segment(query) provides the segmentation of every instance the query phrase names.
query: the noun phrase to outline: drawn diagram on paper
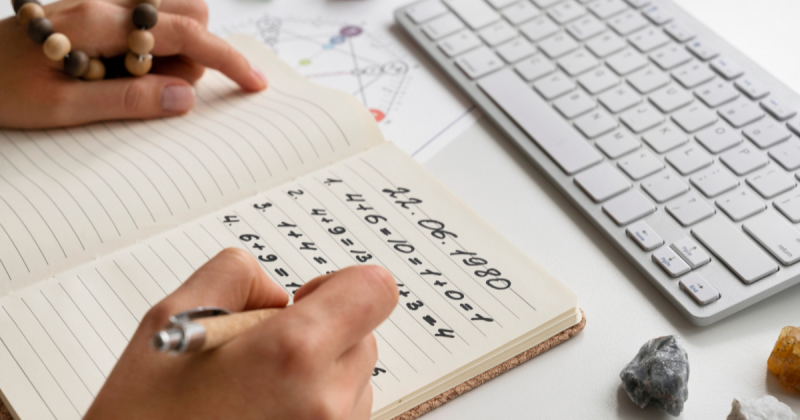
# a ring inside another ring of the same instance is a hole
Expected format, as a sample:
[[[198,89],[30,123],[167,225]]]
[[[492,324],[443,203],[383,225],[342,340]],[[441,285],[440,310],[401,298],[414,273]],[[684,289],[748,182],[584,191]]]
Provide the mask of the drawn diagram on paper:
[[[223,35],[238,33],[251,34],[269,47],[298,72],[313,82],[351,94],[366,106],[379,124],[387,140],[395,142],[404,150],[423,162],[449,140],[475,121],[478,113],[467,101],[457,97],[417,62],[401,45],[378,31],[373,31],[364,23],[344,22],[332,19],[284,17],[265,15],[257,18],[223,26],[217,32]],[[439,143],[439,147],[431,147],[434,142]]]

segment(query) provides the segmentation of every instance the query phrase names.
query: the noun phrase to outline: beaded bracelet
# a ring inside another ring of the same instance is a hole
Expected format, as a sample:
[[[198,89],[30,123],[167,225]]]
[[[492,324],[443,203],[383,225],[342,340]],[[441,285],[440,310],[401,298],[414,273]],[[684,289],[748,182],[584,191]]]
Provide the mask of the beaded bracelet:
[[[63,34],[55,32],[51,21],[45,17],[45,12],[38,0],[12,0],[14,9],[18,20],[22,25],[27,25],[27,31],[30,38],[35,42],[43,45],[44,54],[53,61],[63,61],[64,69],[66,73],[73,77],[88,80],[99,80],[105,77],[106,70],[103,62],[96,58],[90,58],[85,52],[72,49],[70,40]],[[156,25],[158,18],[157,8],[160,6],[161,0],[140,0],[139,4],[133,9],[133,23],[136,29],[129,35],[127,40],[130,51],[125,58],[125,66],[129,73],[135,76],[141,76],[148,73],[152,66],[152,57],[151,52],[155,43],[154,36],[148,31]]]

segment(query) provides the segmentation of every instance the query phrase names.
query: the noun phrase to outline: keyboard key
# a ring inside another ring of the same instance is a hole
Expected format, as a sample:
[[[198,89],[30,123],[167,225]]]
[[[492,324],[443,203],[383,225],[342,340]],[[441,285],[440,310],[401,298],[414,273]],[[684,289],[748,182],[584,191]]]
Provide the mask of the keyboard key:
[[[629,11],[611,18],[608,22],[609,26],[620,35],[625,36],[648,25],[647,21],[640,13],[633,11]]]
[[[575,126],[588,138],[593,138],[609,132],[618,126],[618,122],[604,111],[598,109],[575,120]]]
[[[800,233],[789,223],[774,212],[768,212],[743,224],[742,228],[784,265],[792,265],[800,261]]]
[[[611,32],[607,32],[593,38],[586,42],[585,46],[594,54],[598,57],[602,58],[619,51],[626,47],[627,43],[621,38]]]
[[[674,78],[680,82],[685,88],[692,88],[708,81],[715,77],[714,73],[705,64],[697,62],[691,62],[680,67],[674,70],[672,74]]]
[[[626,85],[620,85],[620,86],[604,93],[598,97],[598,101],[604,105],[607,109],[613,113],[617,113],[638,104],[643,99],[634,90]]]
[[[561,72],[555,72],[555,73],[538,80],[533,85],[534,87],[545,99],[550,100],[562,95],[574,89],[576,84],[567,76]]]
[[[691,267],[670,248],[663,248],[658,250],[652,254],[652,258],[666,273],[672,277],[677,277],[690,271]]]
[[[605,19],[628,9],[627,5],[620,0],[595,0],[587,5],[589,10],[600,19]]]
[[[652,5],[644,9],[642,12],[643,15],[652,22],[657,25],[662,25],[672,20],[672,16],[668,13],[663,10],[660,6],[656,5]]]
[[[606,64],[614,70],[618,75],[624,75],[643,67],[647,64],[647,59],[643,56],[632,49],[629,48],[613,55],[606,60]]]
[[[723,124],[719,124],[697,134],[696,139],[708,150],[712,153],[717,154],[734,146],[742,142],[742,138],[738,131],[734,130]]]
[[[501,13],[511,24],[517,26],[534,18],[541,15],[540,11],[528,1],[520,1],[502,10]],[[545,20],[552,24],[552,22],[548,19]]]
[[[654,212],[657,208],[637,190],[632,190],[614,198],[607,202],[603,207],[604,212],[614,220],[620,226],[625,226]]]
[[[710,256],[693,240],[689,237],[685,237],[671,244],[671,248],[693,269],[700,267],[710,262],[711,260]]]
[[[551,61],[541,54],[537,54],[522,61],[516,65],[515,70],[527,81],[532,81],[555,71],[556,67]]]
[[[687,91],[675,84],[663,88],[655,92],[650,95],[650,101],[660,109],[663,113],[669,113],[693,102],[693,96]]]
[[[618,165],[628,176],[634,180],[638,180],[661,170],[664,166],[664,164],[650,153],[644,150],[624,156],[619,160]]]
[[[591,15],[587,15],[567,25],[567,31],[578,40],[582,41],[601,33],[606,30],[606,25]]]
[[[594,100],[581,90],[577,90],[558,99],[554,103],[555,108],[564,115],[567,119],[571,119],[583,114],[595,108],[596,104]]]
[[[587,142],[576,134],[573,128],[552,108],[535,94],[522,79],[511,70],[506,68],[485,77],[478,82],[478,86],[526,132],[536,144],[544,150],[562,169],[567,174],[573,174],[598,163],[602,160],[602,155]]]
[[[666,159],[677,171],[683,175],[688,175],[697,171],[711,164],[714,160],[706,152],[699,147],[693,145],[686,148],[671,153],[666,155]]]
[[[482,0],[443,0],[468,26],[474,30],[478,30],[501,19],[500,15],[490,6]]]
[[[666,124],[644,134],[642,138],[645,142],[659,154],[664,153],[688,142],[688,137],[679,129],[669,124]]]
[[[744,282],[749,284],[777,271],[778,267],[769,256],[764,253],[756,244],[751,241],[738,229],[722,217],[716,217],[692,229],[692,234],[726,265]]]
[[[769,156],[779,163],[784,169],[791,171],[800,168],[800,140],[792,137],[790,140],[775,147],[770,150]]]
[[[626,80],[641,93],[647,93],[663,86],[670,82],[670,77],[665,73],[651,65],[632,74]]]
[[[699,273],[691,273],[679,280],[680,288],[686,292],[699,304],[705,306],[721,298],[718,291],[711,286]]]
[[[507,22],[504,20],[493,24],[485,28],[479,32],[479,36],[490,46],[496,46],[513,38],[518,35],[518,31]]]
[[[702,192],[707,197],[712,198],[732,189],[739,185],[739,181],[726,170],[716,165],[690,178],[690,182]]]
[[[407,16],[416,24],[420,24],[424,22],[447,12],[447,8],[438,0],[428,0],[426,1],[420,2],[408,7],[405,11]]]
[[[476,79],[503,67],[503,61],[487,47],[483,46],[458,57],[455,61],[457,65],[466,75],[472,79]]]
[[[653,27],[649,27],[632,34],[628,39],[629,42],[641,52],[647,52],[664,45],[670,42],[670,39],[660,29]]]
[[[632,7],[639,9],[650,4],[651,0],[626,0],[627,3]]]
[[[685,227],[690,226],[715,214],[715,210],[704,200],[692,192],[691,192],[667,204],[665,208],[669,214],[673,216],[678,223]]]
[[[795,119],[788,122],[787,121],[787,126],[790,130],[796,134],[800,135],[800,119]]]
[[[466,29],[465,29],[457,33],[444,38],[439,44],[439,48],[450,57],[453,57],[467,51],[482,45],[481,40],[472,32]]]
[[[547,13],[553,20],[562,25],[563,25],[587,13],[585,8],[577,3],[573,0],[567,0],[559,3],[549,9]]]
[[[559,26],[546,16],[540,16],[520,26],[519,29],[529,40],[536,42],[559,31]]]
[[[761,102],[761,106],[774,117],[780,121],[784,121],[795,116],[797,112],[793,109],[788,107],[781,102],[773,98],[770,98]]]
[[[723,107],[718,111],[721,116],[733,126],[737,128],[741,127],[761,119],[764,115],[763,110],[753,103],[742,98],[740,98],[733,103]]]
[[[562,0],[532,0],[538,7],[544,9]]]
[[[627,235],[631,238],[645,251],[649,251],[663,245],[664,241],[647,223],[643,221],[632,223],[626,230]]]
[[[529,56],[533,55],[536,51],[535,47],[528,41],[522,37],[518,37],[497,47],[495,51],[508,63],[513,63]]]
[[[761,212],[766,209],[766,205],[761,199],[745,188],[742,188],[738,190],[725,195],[719,198],[716,202],[717,206],[721,208],[732,220],[737,222],[745,219],[751,216]]]
[[[596,203],[601,203],[631,188],[632,184],[618,170],[608,163],[602,163],[580,173],[574,178],[574,182]]]
[[[496,9],[501,9],[517,1],[518,0],[486,0]]]
[[[578,78],[578,83],[591,94],[595,95],[619,84],[620,80],[611,70],[603,66],[587,73]]]
[[[650,58],[660,67],[665,70],[668,70],[690,61],[693,57],[683,47],[674,44],[670,44],[659,49],[650,54]]]
[[[463,22],[454,15],[450,13],[441,16],[430,21],[422,26],[422,30],[430,39],[435,40],[441,39],[443,37],[451,34],[464,28]]]
[[[650,105],[645,103],[623,113],[620,117],[621,121],[633,131],[637,133],[644,131],[657,125],[663,122],[664,118],[662,113],[658,111]]]
[[[717,120],[716,114],[703,106],[698,104],[687,107],[676,112],[672,115],[672,119],[687,132],[691,133],[714,124]]]
[[[761,149],[764,149],[789,139],[791,137],[791,133],[781,124],[769,119],[764,119],[743,129],[743,134]]]
[[[642,188],[658,203],[663,203],[689,191],[689,186],[684,183],[678,176],[668,171],[663,172],[650,176],[642,181]]]
[[[638,149],[642,144],[626,130],[617,130],[600,138],[596,141],[596,145],[612,160]]]
[[[560,67],[568,74],[572,76],[576,76],[589,70],[595,67],[599,64],[598,60],[586,50],[580,49],[561,58],[558,62]]]
[[[738,98],[740,94],[733,86],[726,82],[716,79],[702,85],[695,90],[695,95],[703,101],[707,105],[713,108]]]
[[[770,93],[768,88],[760,82],[754,79],[748,78],[750,77],[746,77],[736,81],[735,86],[741,91],[747,95],[751,99],[756,100],[762,98]]]
[[[773,167],[760,173],[747,178],[747,183],[763,197],[769,199],[792,189],[796,186],[794,179],[781,170]]]
[[[735,150],[729,151],[720,156],[720,160],[734,172],[738,175],[744,175],[766,165],[769,161],[766,157],[755,149],[748,145],[747,145]]]
[[[696,40],[687,44],[687,49],[698,58],[703,61],[707,61],[712,59],[716,57],[719,53],[715,49],[711,47],[706,43],[700,40]]]
[[[744,71],[735,63],[725,58],[717,58],[712,60],[710,64],[712,68],[721,76],[727,80],[732,80],[744,74]]]
[[[556,58],[561,56],[578,48],[579,44],[570,36],[567,34],[562,32],[545,39],[538,43],[538,47],[551,58]]]
[[[778,209],[783,215],[793,223],[800,223],[800,193],[796,192],[792,193],[781,197],[773,202],[774,207]]]
[[[695,33],[689,28],[677,22],[671,22],[664,27],[665,32],[671,36],[675,41],[682,43],[687,41],[695,37]]]

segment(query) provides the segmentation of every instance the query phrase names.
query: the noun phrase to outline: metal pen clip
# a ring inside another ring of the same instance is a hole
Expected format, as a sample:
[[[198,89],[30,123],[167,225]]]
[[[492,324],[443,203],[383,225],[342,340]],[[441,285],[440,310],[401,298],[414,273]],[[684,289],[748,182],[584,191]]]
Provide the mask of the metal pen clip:
[[[150,345],[158,352],[166,352],[183,353],[187,351],[192,351],[202,347],[205,341],[206,332],[205,327],[192,321],[198,319],[232,314],[232,312],[224,308],[212,307],[197,307],[169,317],[169,323],[166,328],[154,334]]]

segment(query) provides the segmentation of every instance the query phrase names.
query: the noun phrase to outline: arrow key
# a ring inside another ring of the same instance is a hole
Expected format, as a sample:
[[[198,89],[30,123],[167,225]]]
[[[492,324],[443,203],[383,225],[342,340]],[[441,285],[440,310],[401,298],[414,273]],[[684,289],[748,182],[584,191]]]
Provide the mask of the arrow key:
[[[645,221],[640,221],[630,225],[626,231],[628,236],[632,238],[644,251],[649,251],[662,245],[664,241]]]
[[[690,265],[692,269],[695,269],[710,262],[711,259],[708,253],[706,253],[704,249],[689,237],[684,237],[684,238],[673,243],[670,247],[682,258]]]
[[[691,273],[681,279],[679,283],[681,288],[685,291],[700,305],[706,305],[719,299],[720,295],[718,291],[711,286],[704,278],[697,273]]]
[[[677,277],[691,270],[690,266],[670,248],[667,247],[660,249],[652,254],[652,259],[668,274],[672,277]]]

